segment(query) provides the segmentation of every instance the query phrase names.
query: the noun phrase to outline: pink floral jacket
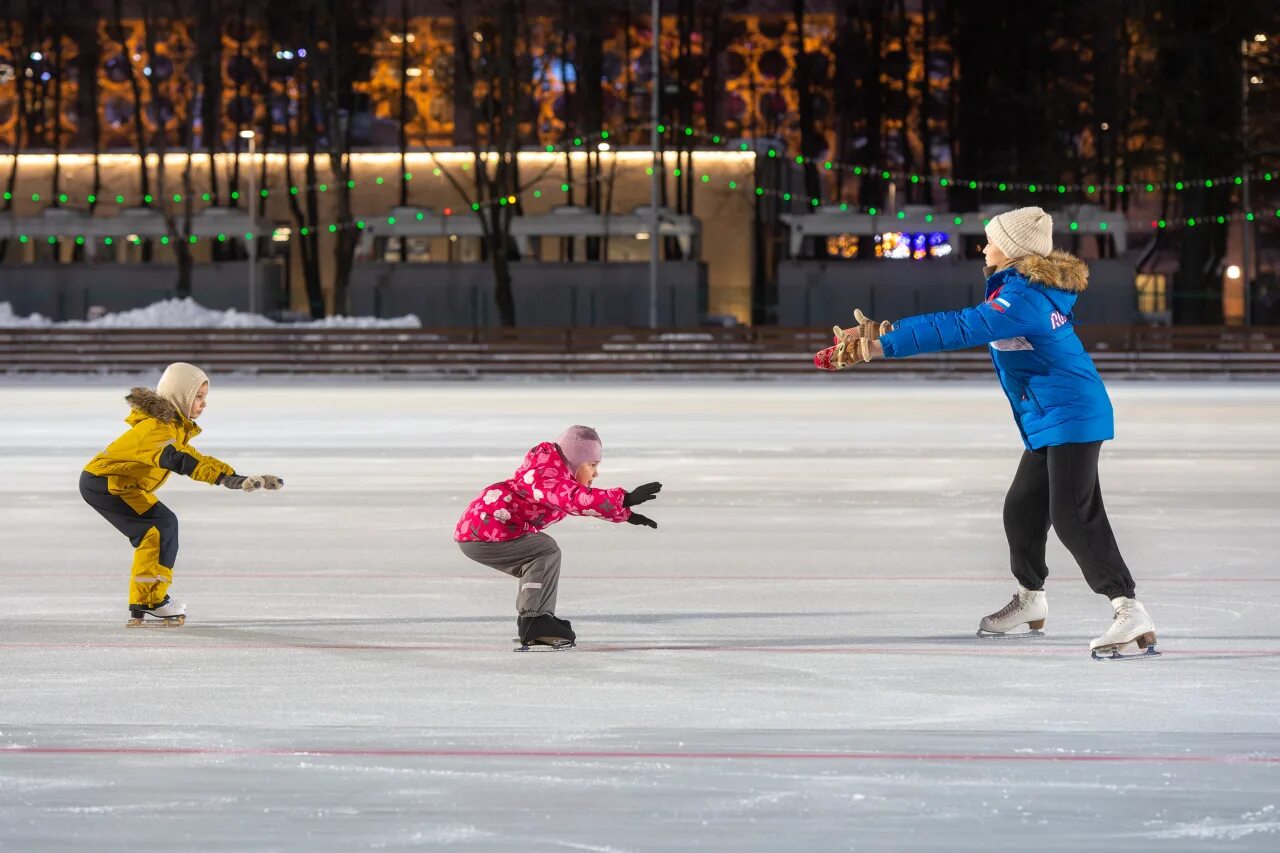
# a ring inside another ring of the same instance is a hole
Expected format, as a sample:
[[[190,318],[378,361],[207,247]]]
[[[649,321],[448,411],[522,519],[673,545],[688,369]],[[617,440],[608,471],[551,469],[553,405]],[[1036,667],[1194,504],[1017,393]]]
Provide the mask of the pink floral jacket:
[[[614,522],[625,522],[632,512],[622,504],[627,492],[620,488],[602,490],[583,486],[577,482],[558,446],[547,441],[530,450],[521,466],[509,480],[491,485],[467,507],[456,527],[454,537],[456,542],[506,542],[536,533],[570,515],[598,517]]]

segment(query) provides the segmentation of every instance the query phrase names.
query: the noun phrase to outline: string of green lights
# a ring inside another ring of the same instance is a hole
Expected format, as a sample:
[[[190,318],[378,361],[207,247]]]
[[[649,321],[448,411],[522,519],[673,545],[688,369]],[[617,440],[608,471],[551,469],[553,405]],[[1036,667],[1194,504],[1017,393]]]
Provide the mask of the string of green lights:
[[[1197,188],[1211,189],[1220,186],[1242,186],[1246,176],[1242,174],[1109,184],[1094,183],[1065,183],[1049,180],[1038,182],[933,175],[927,176],[894,169],[787,154],[786,150],[771,145],[760,152],[764,157],[789,162],[797,166],[814,165],[827,172],[844,171],[856,177],[878,178],[884,182],[907,185],[935,185],[942,189],[995,190],[999,192],[1024,192],[1030,194],[1062,195],[1079,193],[1093,197],[1109,190],[1117,194],[1134,193],[1181,192]],[[752,143],[698,130],[691,127],[659,124],[659,132],[665,136],[681,136],[725,150],[751,151]],[[608,142],[618,131],[601,130],[591,134],[577,136],[559,146],[547,145],[544,150],[548,153],[575,152]],[[124,206],[130,200],[122,193],[104,193],[86,195],[85,201],[90,204],[113,201],[118,206]],[[1257,170],[1248,174],[1249,179],[1270,183],[1280,178],[1280,168]],[[291,185],[286,191],[296,196],[313,188],[322,193],[338,188],[336,184],[318,183],[313,187],[308,185]],[[378,176],[372,181],[377,186],[414,179],[413,173],[407,171],[394,177]],[[57,196],[58,204],[73,203],[76,199],[71,194],[61,193]],[[257,191],[261,198],[268,199],[276,192],[267,186]],[[141,204],[149,206],[156,202],[156,196],[147,194],[140,197]],[[213,196],[206,191],[199,197],[204,204],[213,202]],[[180,192],[170,196],[176,205],[185,200]],[[243,194],[233,190],[229,195],[231,201],[239,201]],[[44,196],[35,191],[29,198],[38,204]],[[355,180],[347,180],[347,189],[356,189],[358,185]],[[7,190],[2,196],[7,203],[15,196]],[[628,129],[644,129],[648,124],[638,123]],[[437,178],[443,173],[437,165],[432,171]],[[704,173],[700,179],[705,183],[711,179]],[[673,170],[674,177],[681,177],[679,168]],[[464,163],[461,167],[465,172],[470,167]],[[816,199],[804,199],[812,204]]]
[[[1122,222],[1131,229],[1161,230],[1202,227],[1209,225],[1261,219],[1269,212],[1237,212],[1218,215],[1172,219],[1099,221],[1096,225],[1099,232],[1107,232]],[[351,221],[322,224],[314,227],[304,226],[298,229],[299,236],[306,238],[336,233],[341,230],[363,232],[369,225],[365,218]],[[875,219],[871,228],[877,231],[893,229],[896,223],[908,219],[904,211],[893,213],[872,207],[864,212]],[[960,215],[930,213],[923,216],[925,226],[944,231],[950,226],[961,226],[971,218]],[[233,238],[223,232],[213,237],[202,238],[192,235],[185,238],[190,245],[218,242],[224,243]],[[795,200],[794,194],[755,187],[757,196],[775,196],[784,201]],[[65,238],[81,247],[89,241],[84,235]],[[457,211],[446,207],[442,212],[445,217],[466,215],[467,211]],[[413,214],[417,221],[423,221],[432,210],[418,209]],[[157,241],[164,247],[181,238],[162,236]],[[107,236],[100,238],[103,245],[110,247],[116,244],[116,238]],[[847,204],[832,207],[844,212],[861,213]],[[16,238],[22,245],[31,242],[32,236],[20,233]],[[49,235],[46,239],[49,245],[58,245],[64,238]],[[1081,230],[1080,222],[1070,221],[1067,228],[1074,233]],[[141,245],[143,238],[136,236],[119,241]],[[517,195],[499,201],[503,205],[519,202]],[[386,224],[394,226],[399,221],[395,215],[386,216]],[[920,228],[919,222],[913,218],[910,223],[903,222],[903,227]],[[473,203],[471,213],[483,209],[479,203]],[[254,234],[246,231],[244,240],[254,240]],[[984,228],[990,219],[981,216],[980,220]],[[1280,209],[1275,209],[1274,216],[1280,220]],[[540,195],[539,190],[530,195]],[[269,236],[264,232],[259,237]]]

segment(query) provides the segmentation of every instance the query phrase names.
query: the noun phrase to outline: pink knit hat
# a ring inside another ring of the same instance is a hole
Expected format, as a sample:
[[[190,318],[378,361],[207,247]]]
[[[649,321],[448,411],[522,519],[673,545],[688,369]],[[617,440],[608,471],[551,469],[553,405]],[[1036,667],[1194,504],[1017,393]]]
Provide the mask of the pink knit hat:
[[[599,435],[595,429],[586,426],[574,425],[566,429],[556,442],[568,461],[571,471],[576,471],[578,467],[585,463],[602,461],[602,443]]]

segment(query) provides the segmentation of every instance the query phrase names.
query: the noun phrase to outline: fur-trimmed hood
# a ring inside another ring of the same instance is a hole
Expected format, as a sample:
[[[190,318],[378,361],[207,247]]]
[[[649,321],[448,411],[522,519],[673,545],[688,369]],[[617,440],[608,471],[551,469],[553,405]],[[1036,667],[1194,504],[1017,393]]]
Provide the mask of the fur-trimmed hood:
[[[168,424],[179,422],[180,416],[175,406],[162,397],[155,390],[143,387],[134,387],[125,398],[132,408],[134,412],[143,416],[153,418],[162,423]]]
[[[1083,293],[1087,288],[1089,270],[1084,261],[1062,250],[1054,250],[1048,256],[1028,255],[1017,259],[1012,267],[1030,281],[1048,287],[1072,293]]]

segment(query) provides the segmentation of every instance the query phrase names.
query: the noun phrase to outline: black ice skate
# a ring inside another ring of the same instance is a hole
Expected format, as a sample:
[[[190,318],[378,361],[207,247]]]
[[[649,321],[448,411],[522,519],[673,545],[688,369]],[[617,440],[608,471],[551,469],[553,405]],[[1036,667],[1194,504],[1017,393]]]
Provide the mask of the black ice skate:
[[[175,627],[182,626],[185,622],[185,605],[181,603],[172,601],[167,595],[160,604],[152,606],[130,604],[130,618],[125,627],[142,627],[146,626]]]
[[[554,651],[572,648],[576,645],[576,636],[569,621],[560,619],[551,614],[544,614],[534,617],[520,617],[517,621],[519,637],[512,641],[520,645],[514,651]]]

